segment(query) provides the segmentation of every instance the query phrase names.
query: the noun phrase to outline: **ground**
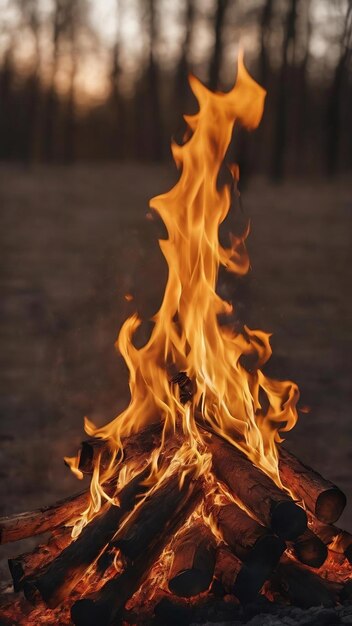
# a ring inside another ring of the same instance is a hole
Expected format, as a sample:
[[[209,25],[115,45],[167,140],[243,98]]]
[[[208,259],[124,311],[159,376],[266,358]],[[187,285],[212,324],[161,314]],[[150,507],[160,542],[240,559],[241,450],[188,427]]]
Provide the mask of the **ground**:
[[[173,166],[150,166],[138,164],[86,165],[70,167],[39,167],[0,166],[0,200],[2,209],[1,344],[0,509],[4,515],[46,504],[82,488],[63,465],[63,456],[75,453],[83,434],[84,414],[101,424],[111,419],[127,402],[127,381],[125,368],[115,351],[114,342],[121,322],[136,309],[148,320],[161,300],[166,273],[156,239],[163,233],[158,222],[146,218],[149,197],[167,190],[175,175]],[[351,223],[352,219],[352,184],[346,180],[287,183],[274,187],[261,180],[250,179],[242,193],[242,211],[252,221],[248,244],[251,260],[250,276],[237,287],[238,310],[250,327],[271,331],[274,354],[267,373],[297,381],[301,389],[300,418],[295,430],[287,435],[287,446],[344,490],[350,500],[340,524],[352,530],[352,485],[350,480],[352,427],[350,416],[351,397],[352,303]],[[6,555],[20,553],[23,545],[1,547],[4,573]],[[141,330],[140,341],[147,336],[148,323]],[[135,297],[130,303],[123,297],[128,292]]]

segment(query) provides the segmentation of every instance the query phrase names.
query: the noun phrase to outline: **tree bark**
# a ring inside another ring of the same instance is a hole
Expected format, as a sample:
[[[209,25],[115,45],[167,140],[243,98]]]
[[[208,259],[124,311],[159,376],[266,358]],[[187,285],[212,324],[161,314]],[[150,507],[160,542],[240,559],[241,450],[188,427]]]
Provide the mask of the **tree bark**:
[[[47,544],[42,544],[38,546],[33,550],[8,560],[9,569],[12,577],[14,590],[16,592],[21,590],[23,586],[23,579],[40,568],[48,562],[53,560],[57,555],[69,545],[72,540],[70,528],[65,528],[53,533]]]
[[[35,604],[38,594],[50,608],[55,608],[75,587],[88,568],[100,555],[117,531],[120,524],[126,514],[135,507],[137,498],[143,494],[148,488],[141,483],[147,478],[150,467],[140,473],[127,484],[118,496],[120,506],[115,506],[107,503],[102,507],[101,511],[82,531],[78,538],[74,541],[53,560],[49,565],[32,577],[24,581],[24,590],[26,598]]]
[[[198,504],[203,494],[200,480],[187,476],[180,490],[179,486],[179,476],[173,475],[137,509],[126,526],[113,543],[120,548],[122,554],[127,560],[127,565],[123,573],[112,578],[93,597],[80,600],[73,605],[71,615],[73,622],[78,626],[87,626],[93,624],[107,626],[117,619],[126,602],[140,586],[147,576],[150,569],[178,529],[186,520]]]
[[[0,518],[0,544],[11,542],[51,531],[77,518],[82,511],[87,507],[90,499],[90,493],[88,489],[79,493],[64,499],[54,504],[31,511],[18,514],[11,516]]]
[[[204,438],[212,455],[213,469],[218,479],[225,483],[235,496],[237,496],[262,524],[270,528],[284,540],[293,540],[305,531],[307,524],[307,519],[304,510],[295,504],[288,494],[280,490],[267,475],[259,469],[240,451],[216,435],[204,433]]]
[[[203,522],[199,520],[179,534],[170,546],[174,553],[173,562],[170,571],[168,584],[170,591],[178,596],[185,597],[191,597],[205,591],[209,588],[213,577],[215,564],[216,541],[212,532]]]
[[[279,454],[279,470],[282,481],[295,495],[299,499],[303,501],[308,510],[312,512],[320,521],[327,523],[333,523],[341,516],[346,504],[346,497],[340,489],[332,483],[323,478],[320,474],[304,464],[292,454],[284,448],[280,447]]]

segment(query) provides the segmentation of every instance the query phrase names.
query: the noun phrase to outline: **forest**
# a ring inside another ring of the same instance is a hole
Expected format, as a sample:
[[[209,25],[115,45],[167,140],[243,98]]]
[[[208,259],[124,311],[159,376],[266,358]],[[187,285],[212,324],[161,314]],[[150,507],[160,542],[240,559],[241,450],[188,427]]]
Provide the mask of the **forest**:
[[[0,159],[23,162],[64,163],[86,160],[134,160],[162,162],[170,157],[170,138],[182,141],[183,129],[182,114],[196,108],[186,77],[193,72],[211,89],[227,89],[234,83],[238,46],[244,47],[246,65],[254,77],[268,92],[264,118],[260,131],[253,136],[236,131],[239,135],[234,158],[239,162],[243,177],[255,171],[278,181],[288,176],[331,176],[348,171],[352,164],[352,89],[351,64],[352,2],[346,0],[103,0],[0,0]]]

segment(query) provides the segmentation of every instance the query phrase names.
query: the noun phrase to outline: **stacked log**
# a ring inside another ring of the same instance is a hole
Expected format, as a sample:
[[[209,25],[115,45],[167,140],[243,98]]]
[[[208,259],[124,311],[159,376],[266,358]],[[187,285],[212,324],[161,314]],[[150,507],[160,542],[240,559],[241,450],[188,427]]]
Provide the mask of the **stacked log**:
[[[213,579],[215,565],[216,547],[216,541],[209,527],[205,525],[203,521],[199,520],[187,528],[177,536],[176,540],[172,542],[170,547],[174,554],[171,568],[169,574],[169,590],[177,596],[186,597],[191,597],[207,590],[210,586]]]
[[[145,501],[141,507],[137,508],[127,525],[117,534],[114,544],[119,547],[123,555],[127,560],[127,565],[123,573],[112,577],[94,596],[80,600],[73,605],[71,613],[72,619],[76,626],[89,626],[95,624],[106,626],[117,619],[126,602],[135,592],[147,576],[150,569],[174,534],[190,515],[201,500],[202,494],[202,487],[199,480],[194,480],[189,474],[180,489],[178,476],[173,476]]]
[[[279,454],[279,468],[280,476],[284,485],[292,491],[296,498],[303,501],[307,509],[312,512],[315,517],[322,522],[329,524],[336,522],[341,515],[346,505],[346,496],[337,486],[323,478],[321,475],[308,466],[304,464],[285,448],[281,447]]]
[[[289,495],[278,488],[272,480],[258,468],[239,450],[223,440],[218,436],[209,433],[204,436],[212,456],[213,470],[219,480],[223,482],[252,513],[263,524],[284,540],[294,540],[306,530],[307,524],[307,517],[305,511],[295,503]]]
[[[205,592],[235,595],[242,604],[253,601],[267,580],[271,581],[273,592],[300,606],[317,603],[328,606],[350,594],[349,588],[327,582],[314,574],[311,568],[319,568],[324,562],[329,548],[337,551],[351,561],[352,536],[325,521],[333,519],[343,510],[344,496],[336,487],[305,466],[301,483],[298,479],[301,463],[286,451],[280,450],[280,466],[283,482],[304,505],[309,515],[309,529],[306,511],[285,491],[281,489],[240,451],[217,435],[202,430],[204,441],[212,457],[212,472],[217,481],[227,486],[228,498],[223,495],[216,506],[209,492],[205,499],[205,506],[212,519],[211,528],[203,518],[189,518],[204,496],[202,479],[196,477],[196,470],[190,470],[181,486],[179,474],[175,473],[151,488],[148,456],[155,446],[159,446],[162,426],[153,424],[150,428],[124,442],[124,452],[127,458],[139,467],[144,458],[144,468],[120,492],[115,504],[110,500],[104,503],[100,511],[84,529],[76,540],[72,541],[69,527],[87,507],[90,497],[88,490],[51,506],[0,520],[0,538],[3,543],[50,531],[51,535],[47,544],[9,561],[15,590],[23,589],[27,598],[35,604],[39,599],[52,608],[64,602],[76,587],[84,596],[72,605],[72,620],[78,626],[101,625],[106,626],[122,617],[125,604],[142,585],[166,546],[174,553],[168,576],[168,586],[173,595],[188,599]],[[81,462],[85,472],[91,473],[96,458],[111,460],[111,453],[101,441],[91,440],[82,446]],[[162,460],[163,472],[167,469],[180,440],[177,434],[169,443]],[[103,486],[111,499],[116,496],[116,479],[112,479]],[[90,574],[86,592],[81,582],[88,570]],[[117,555],[121,566],[118,572],[113,564]],[[212,531],[213,523],[217,528],[216,539]],[[184,396],[190,393],[185,381]],[[287,547],[291,559],[283,554]]]

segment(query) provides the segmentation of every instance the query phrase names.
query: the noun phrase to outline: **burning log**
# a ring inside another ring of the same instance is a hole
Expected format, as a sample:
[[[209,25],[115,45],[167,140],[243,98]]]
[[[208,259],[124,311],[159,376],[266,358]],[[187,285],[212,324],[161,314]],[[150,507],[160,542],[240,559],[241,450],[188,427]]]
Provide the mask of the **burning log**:
[[[216,560],[214,574],[214,580],[212,586],[212,590],[215,595],[233,594],[236,580],[242,567],[242,562],[233,554],[229,548],[224,545],[218,547],[216,554]],[[257,594],[259,589],[252,590],[253,599]],[[248,591],[250,591],[250,587],[248,587]]]
[[[254,601],[263,586],[266,579],[261,570],[252,562],[242,563],[239,558],[235,556],[228,546],[222,545],[217,550],[214,578],[212,586],[212,592],[216,595],[224,595],[228,594],[235,595],[242,604],[247,604]]]
[[[212,434],[206,434],[205,439],[213,458],[213,469],[219,480],[225,483],[228,487],[260,521],[263,525],[270,528],[284,540],[293,540],[302,534],[306,530],[307,520],[305,511],[294,503],[288,494],[280,490],[269,477],[259,469],[240,451],[219,437]]]
[[[234,593],[243,604],[253,600],[273,571],[286,547],[285,543],[278,537],[251,517],[235,503],[215,508],[213,516],[224,539],[235,556],[243,562],[240,571],[236,573],[236,579],[233,583],[231,593]]]
[[[71,616],[75,626],[88,626],[93,625],[106,626],[118,617],[126,602],[135,592],[146,578],[151,567],[161,554],[173,535],[186,520],[198,504],[202,495],[202,488],[200,482],[188,475],[180,489],[178,476],[173,475],[167,480],[138,507],[114,542],[128,561],[124,572],[111,578],[93,597],[80,600],[73,605],[71,612]]]
[[[292,551],[295,557],[302,563],[314,568],[318,568],[322,566],[328,555],[328,551],[326,546],[320,538],[309,529],[307,529],[301,536],[296,539],[292,546]]]
[[[78,518],[80,513],[87,507],[90,499],[90,493],[88,489],[79,493],[59,501],[54,504],[31,511],[18,514],[11,516],[0,518],[0,544],[11,542],[37,535],[53,530],[70,522]]]
[[[87,569],[99,556],[116,532],[123,518],[135,505],[137,498],[145,492],[147,488],[142,484],[148,474],[148,470],[144,470],[123,488],[119,496],[119,507],[107,503],[102,507],[101,511],[82,531],[78,538],[67,547],[46,567],[35,576],[24,581],[24,590],[26,598],[31,602],[35,602],[38,594],[50,608],[56,607],[75,587]]]
[[[162,422],[156,422],[137,433],[133,434],[129,437],[122,441],[123,446],[124,460],[129,460],[137,456],[147,454],[160,444],[160,439],[163,425]],[[109,463],[111,458],[112,452],[108,441],[103,439],[92,438],[82,442],[79,454],[78,469],[87,474],[91,474],[99,455],[101,455],[101,461],[103,466]]]
[[[282,481],[295,495],[299,499],[303,501],[308,510],[312,512],[320,521],[330,524],[335,522],[341,516],[346,504],[346,496],[337,486],[323,478],[320,474],[304,464],[291,453],[285,449],[281,447],[279,453],[279,470]]]
[[[322,524],[316,519],[312,518],[311,523],[312,528],[316,534],[329,549],[340,554],[344,554],[348,561],[352,564],[352,534],[333,525],[326,525]]]
[[[334,606],[339,597],[342,586],[328,581],[322,578],[287,558],[279,564],[275,573],[271,580],[272,588],[277,591],[293,605],[303,608],[308,608],[314,606],[320,606],[329,607]]]
[[[21,591],[23,584],[23,579],[34,571],[39,569],[46,563],[52,560],[63,550],[64,550],[71,541],[71,528],[66,528],[53,533],[47,544],[38,545],[35,549],[8,560],[9,569],[12,577],[14,590],[16,592]]]
[[[274,567],[279,560],[286,547],[285,543],[268,529],[260,524],[236,504],[232,503],[227,505],[216,507],[213,512],[213,516],[224,539],[236,556],[243,561],[247,560],[272,562],[271,567]]]
[[[169,587],[170,591],[178,596],[185,597],[192,597],[208,589],[213,578],[215,563],[216,545],[216,541],[212,532],[202,521],[198,521],[191,526],[180,533],[171,547],[174,552],[174,556],[169,575]]]

